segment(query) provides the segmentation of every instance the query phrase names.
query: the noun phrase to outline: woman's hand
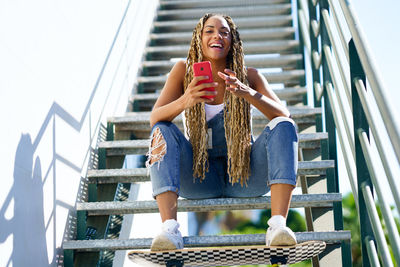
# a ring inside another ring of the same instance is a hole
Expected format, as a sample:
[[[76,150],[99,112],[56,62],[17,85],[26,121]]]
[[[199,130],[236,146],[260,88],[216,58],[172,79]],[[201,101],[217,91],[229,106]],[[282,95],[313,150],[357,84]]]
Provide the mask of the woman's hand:
[[[203,90],[206,88],[213,87],[217,87],[218,83],[217,82],[209,83],[205,83],[197,85],[198,81],[206,80],[210,77],[206,76],[195,76],[188,86],[181,98],[182,98],[183,102],[184,109],[190,108],[191,107],[201,102],[212,102],[217,93],[217,90],[211,91]],[[211,98],[210,99],[203,96],[211,96]]]
[[[236,74],[235,72],[229,69],[224,69],[225,73],[219,72],[218,73],[218,74],[221,78],[225,80],[226,88],[226,90],[230,91],[230,92],[239,97],[244,97],[249,94],[250,90],[250,88],[237,79]]]

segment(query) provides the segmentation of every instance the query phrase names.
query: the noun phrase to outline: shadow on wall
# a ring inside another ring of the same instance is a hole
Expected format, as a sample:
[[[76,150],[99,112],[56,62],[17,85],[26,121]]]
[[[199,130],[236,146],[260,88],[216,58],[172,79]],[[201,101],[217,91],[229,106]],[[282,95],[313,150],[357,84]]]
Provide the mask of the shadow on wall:
[[[56,246],[56,233],[59,228],[64,228],[63,241],[72,238],[76,231],[74,207],[57,199],[56,185],[57,181],[56,162],[60,162],[80,174],[83,166],[77,166],[57,153],[55,145],[56,135],[56,122],[61,121],[77,133],[81,132],[84,123],[88,123],[90,128],[90,139],[84,162],[90,157],[92,152],[91,143],[96,134],[101,131],[103,117],[106,106],[112,110],[116,111],[119,100],[114,104],[109,101],[109,95],[120,96],[126,88],[118,84],[117,79],[127,79],[127,75],[116,75],[122,65],[126,62],[122,59],[129,56],[128,50],[133,48],[125,44],[129,39],[125,36],[119,37],[122,27],[131,27],[126,17],[131,3],[129,0],[125,7],[125,11],[118,25],[113,39],[93,88],[88,99],[81,116],[76,118],[56,102],[53,103],[48,112],[35,139],[33,141],[30,134],[22,134],[15,153],[14,182],[0,210],[0,243],[4,243],[11,235],[13,240],[13,250],[6,266],[58,266],[62,264],[63,256],[62,248]],[[52,131],[53,142],[51,163],[42,170],[40,156],[35,156],[44,136],[46,131]],[[44,185],[47,179],[52,174],[53,178],[53,203],[46,203],[46,213],[48,206],[52,206],[50,218],[47,222],[44,213]],[[67,221],[63,227],[61,222],[57,222],[56,209],[57,205],[69,210]],[[121,54],[112,53],[117,39],[125,45]],[[91,112],[93,101],[103,106],[94,119]],[[14,204],[14,215],[10,219],[5,212]],[[100,99],[94,99],[98,90],[104,92],[107,97]],[[113,62],[117,61],[119,66],[107,67],[111,57]],[[111,80],[101,81],[106,71]],[[82,198],[82,192],[78,191],[77,199]],[[50,236],[47,240],[52,243],[47,244],[46,233]],[[49,260],[49,253],[54,254]],[[51,228],[52,233],[47,232]],[[134,46],[132,51],[136,51]],[[128,69],[123,71],[133,71]]]
[[[13,252],[7,264],[8,267],[12,261],[13,266],[49,266],[46,239],[46,229],[44,216],[43,197],[42,169],[39,157],[33,158],[34,154],[34,149],[31,138],[29,134],[23,134],[20,139],[15,156],[14,175],[14,183],[11,190],[0,211],[0,224],[2,228],[0,232],[0,242],[4,242],[9,235],[13,235]],[[6,219],[5,212],[13,199],[14,203],[14,216],[10,219]]]

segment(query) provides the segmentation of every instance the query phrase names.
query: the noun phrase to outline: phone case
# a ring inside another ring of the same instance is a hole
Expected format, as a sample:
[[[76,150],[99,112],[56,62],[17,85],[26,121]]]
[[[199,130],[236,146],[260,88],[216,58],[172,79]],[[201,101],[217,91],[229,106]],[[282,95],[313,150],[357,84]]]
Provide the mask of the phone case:
[[[211,64],[209,61],[206,61],[202,62],[194,63],[193,66],[194,76],[208,76],[209,78],[210,79],[199,81],[197,84],[197,85],[205,83],[211,83],[213,82],[212,73]],[[208,87],[203,90],[211,91],[215,91],[215,87]],[[213,99],[216,96],[203,96],[203,98]]]

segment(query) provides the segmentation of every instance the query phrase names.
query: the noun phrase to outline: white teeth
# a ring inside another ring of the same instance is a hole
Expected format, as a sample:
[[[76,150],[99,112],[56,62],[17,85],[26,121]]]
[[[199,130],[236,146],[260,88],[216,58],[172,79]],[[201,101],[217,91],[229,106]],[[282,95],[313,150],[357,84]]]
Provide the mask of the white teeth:
[[[210,47],[217,47],[222,48],[222,45],[220,44],[211,44]]]

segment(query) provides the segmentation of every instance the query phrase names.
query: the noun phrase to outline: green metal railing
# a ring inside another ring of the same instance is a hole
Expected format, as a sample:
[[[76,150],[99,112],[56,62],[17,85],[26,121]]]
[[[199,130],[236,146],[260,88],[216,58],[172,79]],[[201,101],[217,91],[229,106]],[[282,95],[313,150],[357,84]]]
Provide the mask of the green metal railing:
[[[326,130],[329,134],[329,145],[325,157],[336,160],[336,134],[337,134],[345,165],[356,204],[360,222],[361,240],[363,266],[380,266],[380,262],[385,266],[394,266],[388,247],[390,243],[395,262],[400,263],[400,240],[392,212],[387,202],[386,198],[391,192],[398,212],[400,207],[400,192],[395,182],[395,170],[400,162],[400,124],[394,113],[385,91],[355,15],[349,0],[297,0],[298,14],[301,38],[311,63],[312,83],[314,90],[314,106],[320,106],[323,100],[324,114],[321,121],[317,121],[317,131]],[[378,215],[376,204],[380,207],[388,235],[389,242],[386,241],[382,225]],[[380,182],[384,179],[390,185],[391,191],[383,193]],[[375,142],[378,154],[371,152],[370,131]],[[391,161],[387,154],[388,144],[393,151],[396,159]],[[333,189],[338,190],[339,186],[337,176],[332,178],[334,182]],[[382,164],[385,174],[379,173],[378,169]],[[377,203],[373,197],[374,188],[377,195]],[[372,93],[367,93],[366,80]],[[346,34],[350,34],[350,41],[346,42]],[[385,142],[385,134],[389,137],[390,142]],[[382,122],[384,127],[378,126],[377,122]],[[373,110],[376,104],[378,110]]]

